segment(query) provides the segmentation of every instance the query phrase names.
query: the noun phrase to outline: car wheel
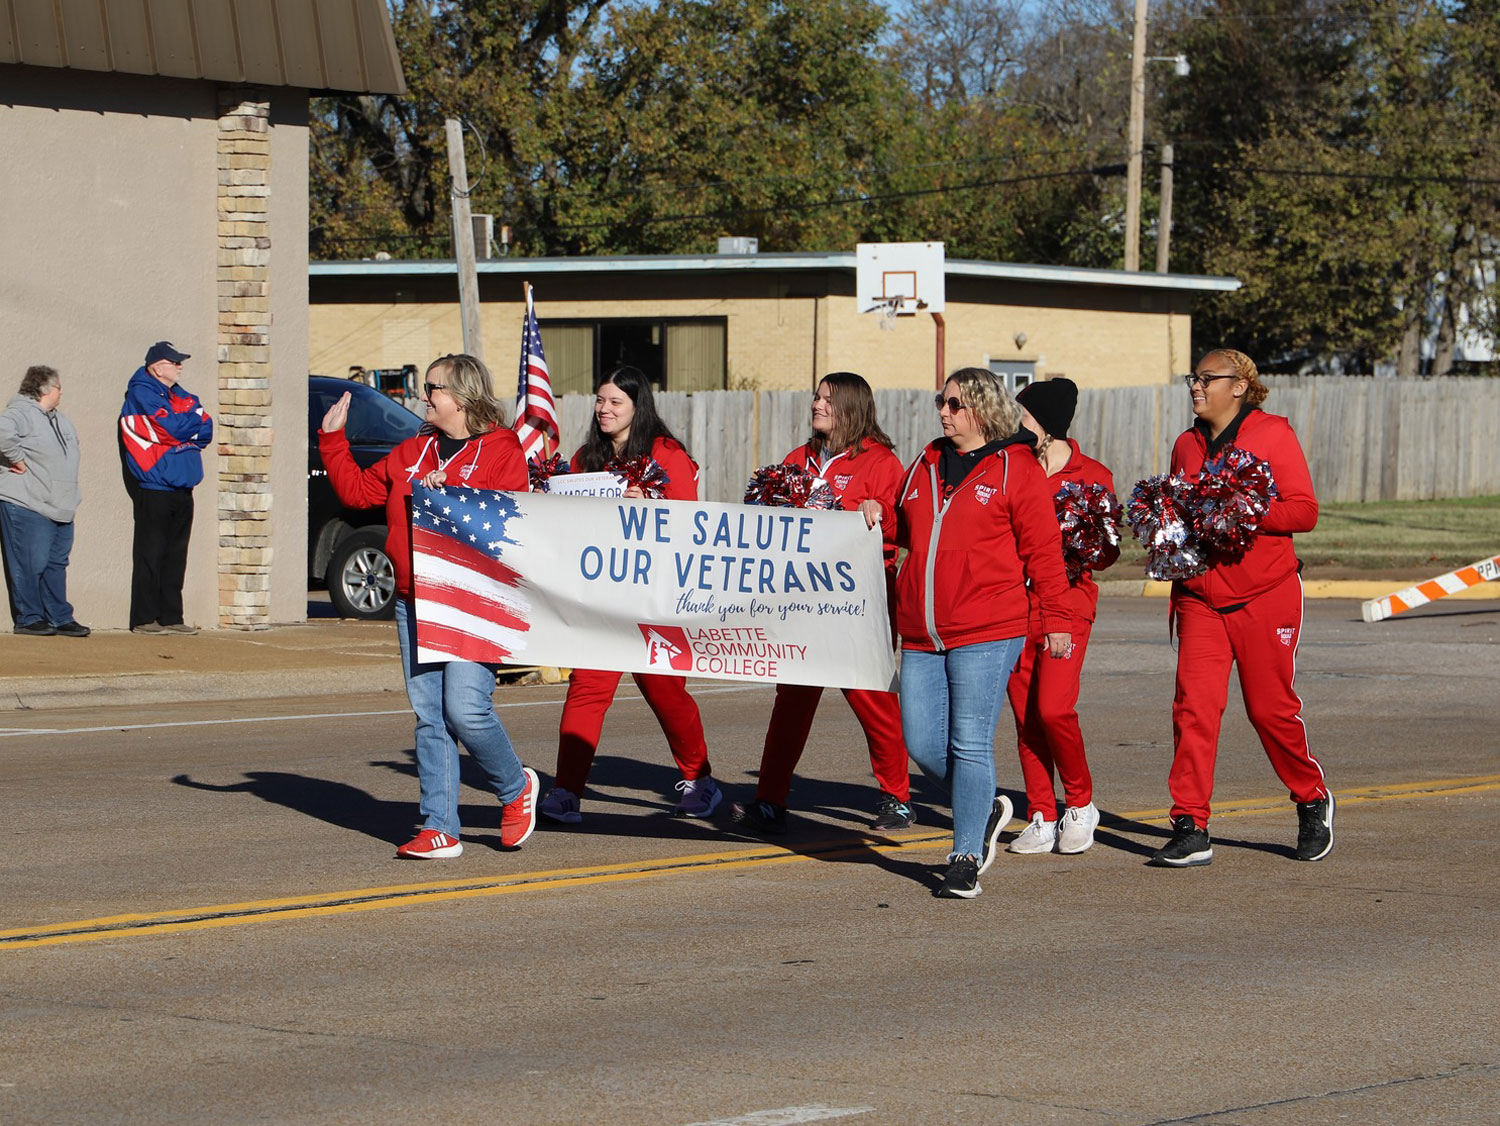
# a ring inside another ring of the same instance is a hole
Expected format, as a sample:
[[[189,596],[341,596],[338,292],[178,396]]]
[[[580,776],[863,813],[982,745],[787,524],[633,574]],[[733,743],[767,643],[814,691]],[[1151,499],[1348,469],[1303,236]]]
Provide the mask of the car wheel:
[[[327,587],[332,605],[342,617],[370,620],[388,619],[394,616],[395,577],[393,567],[385,549],[386,530],[382,528],[365,528],[351,533],[337,544],[331,556],[327,573]]]

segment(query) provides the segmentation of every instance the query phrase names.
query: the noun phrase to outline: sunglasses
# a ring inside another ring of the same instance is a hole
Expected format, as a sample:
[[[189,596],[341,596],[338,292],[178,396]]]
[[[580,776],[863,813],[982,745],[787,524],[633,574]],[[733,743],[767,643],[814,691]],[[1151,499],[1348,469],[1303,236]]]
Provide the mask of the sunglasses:
[[[437,384],[430,382],[424,382],[424,388],[425,396],[430,399],[432,393],[436,390],[446,390],[449,385],[443,384]]]
[[[936,408],[940,410],[946,405],[951,413],[957,413],[962,410],[966,409],[966,404],[956,397],[946,397],[939,393],[934,396],[934,403]]]
[[[1190,374],[1181,377],[1185,385],[1191,389],[1195,386],[1201,386],[1206,390],[1211,382],[1222,379],[1235,379],[1235,375],[1208,375]]]

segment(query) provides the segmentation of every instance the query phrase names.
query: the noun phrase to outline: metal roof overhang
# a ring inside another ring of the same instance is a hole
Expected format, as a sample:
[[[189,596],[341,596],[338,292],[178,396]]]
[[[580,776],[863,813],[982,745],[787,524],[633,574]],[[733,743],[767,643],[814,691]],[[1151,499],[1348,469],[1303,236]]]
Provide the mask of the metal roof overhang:
[[[852,252],[736,255],[715,254],[570,258],[511,258],[484,260],[476,264],[479,274],[539,276],[566,273],[638,273],[653,272],[708,273],[724,271],[777,271],[856,270],[856,255]],[[949,259],[945,268],[946,277],[1114,287],[1159,291],[1230,292],[1240,289],[1240,280],[1230,277],[1167,274]],[[310,263],[310,277],[391,277],[457,274],[454,260],[362,260]]]
[[[406,88],[384,0],[0,0],[0,63],[328,90],[404,94]]]

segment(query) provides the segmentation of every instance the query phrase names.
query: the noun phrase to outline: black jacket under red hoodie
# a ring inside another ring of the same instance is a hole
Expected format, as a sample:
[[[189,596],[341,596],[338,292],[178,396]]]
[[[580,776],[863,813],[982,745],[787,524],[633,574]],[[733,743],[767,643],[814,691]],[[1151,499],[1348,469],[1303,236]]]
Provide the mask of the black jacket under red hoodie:
[[[1293,533],[1312,531],[1318,520],[1318,506],[1305,456],[1286,417],[1268,414],[1258,408],[1246,408],[1214,444],[1216,457],[1233,445],[1269,463],[1278,495],[1271,501],[1261,527],[1243,558],[1233,562],[1211,560],[1207,573],[1176,583],[1178,590],[1199,599],[1220,610],[1234,609],[1280,584],[1300,569],[1291,538]],[[1178,437],[1172,451],[1171,470],[1196,482],[1210,453],[1206,424],[1197,423]]]
[[[1043,632],[1067,632],[1067,582],[1051,486],[1026,436],[1006,440],[945,497],[939,462],[946,438],[931,443],[910,467],[898,507],[898,542],[909,549],[897,577],[897,627],[904,647],[931,652],[1027,635],[1029,579],[1038,596]]]

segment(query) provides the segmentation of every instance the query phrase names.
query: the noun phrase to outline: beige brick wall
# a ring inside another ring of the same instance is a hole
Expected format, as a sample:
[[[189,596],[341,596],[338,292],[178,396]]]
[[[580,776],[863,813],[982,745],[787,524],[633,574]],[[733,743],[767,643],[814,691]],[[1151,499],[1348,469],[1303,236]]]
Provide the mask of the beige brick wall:
[[[733,389],[781,390],[811,388],[821,372],[856,370],[878,388],[926,387],[935,382],[935,321],[927,314],[898,318],[892,331],[882,331],[877,314],[857,315],[853,296],[788,296],[785,285],[752,286],[739,279],[723,285],[699,277],[700,295],[548,299],[545,282],[538,287],[537,308],[544,325],[547,319],[723,317],[728,327],[728,385]],[[1034,360],[1039,375],[1064,374],[1089,387],[1159,384],[1190,368],[1190,320],[1185,297],[1155,293],[1096,292],[1093,286],[1023,286],[1000,283],[966,301],[948,300],[945,369],[985,364],[989,358]],[[461,350],[462,334],[456,297],[448,302],[313,303],[310,310],[312,372],[342,377],[352,364],[374,367],[422,366],[444,352]],[[513,389],[523,305],[487,300],[481,306],[486,357],[502,391]],[[630,281],[614,278],[612,288],[628,292]]]

